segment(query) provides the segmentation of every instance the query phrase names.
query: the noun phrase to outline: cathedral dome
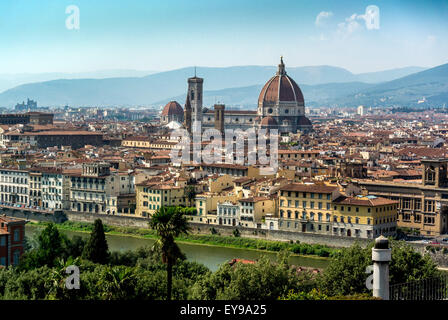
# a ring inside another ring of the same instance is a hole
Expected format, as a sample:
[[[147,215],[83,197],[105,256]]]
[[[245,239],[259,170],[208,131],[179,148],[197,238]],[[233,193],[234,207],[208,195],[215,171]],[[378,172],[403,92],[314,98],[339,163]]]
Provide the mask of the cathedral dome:
[[[261,91],[259,96],[258,103],[259,105],[263,105],[264,103],[291,102],[295,102],[299,105],[304,105],[304,98],[301,90],[297,84],[292,78],[287,75],[285,70],[285,66],[282,58],[279,67],[277,74],[270,79],[264,86]]]
[[[297,124],[300,126],[312,126],[312,124],[310,120],[305,116],[299,116],[297,120]]]
[[[184,111],[183,110],[179,103],[178,103],[175,101],[170,101],[169,103],[164,106],[166,107],[164,107],[161,115],[164,116],[177,115],[182,116]]]
[[[260,123],[260,126],[267,126],[274,127],[278,125],[277,121],[272,117],[271,116],[267,116],[262,119]]]

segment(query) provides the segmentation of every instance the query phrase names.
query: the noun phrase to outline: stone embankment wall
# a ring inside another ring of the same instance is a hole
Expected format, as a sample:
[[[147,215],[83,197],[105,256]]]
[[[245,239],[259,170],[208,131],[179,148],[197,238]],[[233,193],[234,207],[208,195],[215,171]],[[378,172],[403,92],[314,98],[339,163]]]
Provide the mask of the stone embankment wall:
[[[0,214],[5,214],[9,216],[26,219],[33,221],[37,221],[61,223],[67,220],[72,221],[93,223],[98,218],[102,220],[104,224],[123,227],[148,228],[148,218],[87,213],[81,213],[70,211],[56,211],[52,213],[41,212],[19,209],[0,208]],[[256,229],[238,227],[241,237],[280,241],[300,241],[301,243],[320,244],[332,247],[348,247],[352,245],[356,242],[364,247],[373,240],[368,239],[323,235],[309,233],[293,232],[276,230]],[[211,234],[212,227],[219,235],[228,236],[232,236],[236,227],[217,225],[209,225],[197,223],[190,223],[191,227],[191,232],[195,234]],[[422,254],[425,250],[425,245],[412,243],[410,244]],[[448,258],[443,258],[437,257],[444,265],[448,265]]]

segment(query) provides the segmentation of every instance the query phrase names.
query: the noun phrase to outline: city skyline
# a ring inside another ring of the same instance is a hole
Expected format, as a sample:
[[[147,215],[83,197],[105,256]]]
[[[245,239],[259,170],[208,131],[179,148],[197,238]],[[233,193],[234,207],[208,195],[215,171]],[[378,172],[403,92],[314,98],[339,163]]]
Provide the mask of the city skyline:
[[[346,1],[335,3],[328,1],[311,2],[277,1],[214,2],[173,0],[161,3],[152,1],[131,0],[124,8],[116,2],[50,1],[39,2],[19,1],[5,1],[0,4],[0,30],[2,58],[0,68],[2,74],[57,72],[85,72],[101,70],[122,69],[165,71],[191,66],[224,67],[246,65],[273,65],[282,54],[289,66],[331,65],[344,68],[354,73],[372,72],[409,66],[433,67],[447,62],[448,36],[448,3],[444,1],[434,1],[429,4],[422,1]],[[366,23],[366,7],[375,5],[379,10],[379,23],[374,28]],[[71,5],[79,9],[79,28],[69,28],[67,24],[74,12],[66,11]]]

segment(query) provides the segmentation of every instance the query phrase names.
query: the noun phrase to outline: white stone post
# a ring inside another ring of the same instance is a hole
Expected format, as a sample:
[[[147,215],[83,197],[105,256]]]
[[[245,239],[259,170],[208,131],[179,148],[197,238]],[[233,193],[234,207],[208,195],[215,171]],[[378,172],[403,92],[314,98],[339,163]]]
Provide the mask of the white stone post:
[[[389,300],[389,263],[391,260],[391,250],[389,247],[389,240],[382,235],[376,239],[374,248],[372,248],[373,274],[373,296],[378,297],[384,300]]]

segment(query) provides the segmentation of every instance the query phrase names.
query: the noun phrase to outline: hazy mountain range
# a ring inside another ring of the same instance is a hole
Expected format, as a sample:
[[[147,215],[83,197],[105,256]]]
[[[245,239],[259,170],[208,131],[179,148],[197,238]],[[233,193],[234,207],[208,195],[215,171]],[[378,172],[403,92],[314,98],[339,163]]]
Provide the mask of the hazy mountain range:
[[[447,101],[448,83],[448,64],[425,70],[420,67],[410,67],[370,73],[354,74],[343,68],[328,66],[287,67],[287,72],[301,87],[305,97],[306,105],[356,106],[360,104],[375,106],[399,104],[416,104],[425,97],[427,104],[442,104]],[[76,106],[159,106],[171,100],[176,100],[183,105],[187,86],[187,78],[194,75],[194,67],[189,67],[170,71],[154,73],[144,76],[132,76],[122,77],[117,69],[114,77],[100,76],[96,74],[97,79],[78,73],[74,79],[60,79],[23,84],[6,90],[0,94],[0,107],[13,107],[16,103],[30,98],[36,100],[39,106],[61,106],[65,105]],[[277,68],[273,66],[241,66],[223,68],[197,67],[197,75],[204,78],[204,104],[209,107],[217,101],[230,106],[255,106],[262,86],[267,80],[275,74]]]
[[[30,73],[8,74],[0,74],[0,92],[4,91],[22,84],[54,80],[59,79],[82,79],[89,78],[96,79],[116,77],[140,77],[158,72],[156,71],[146,71],[126,69],[119,69],[115,70],[103,70],[87,72],[69,73],[58,72],[40,73]]]

